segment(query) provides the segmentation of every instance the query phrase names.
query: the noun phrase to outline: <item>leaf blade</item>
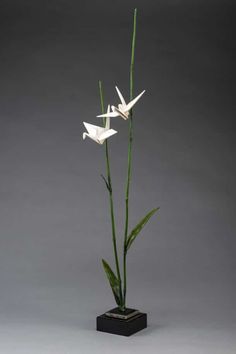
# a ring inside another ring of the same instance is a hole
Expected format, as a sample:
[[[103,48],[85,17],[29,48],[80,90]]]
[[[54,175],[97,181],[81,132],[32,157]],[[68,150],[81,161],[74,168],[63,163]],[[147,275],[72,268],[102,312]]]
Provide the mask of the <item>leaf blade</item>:
[[[135,239],[142,229],[146,223],[147,223],[154,213],[155,213],[161,208],[158,208],[160,207],[152,209],[149,213],[148,212],[145,216],[135,227],[131,232],[128,237],[126,243],[126,253],[130,247]]]
[[[112,191],[111,186],[109,182],[104,176],[105,175],[101,174],[102,179],[103,179],[108,190],[110,193]]]
[[[110,285],[116,302],[118,306],[120,306],[122,301],[120,298],[120,283],[118,279],[107,262],[103,259],[102,260],[103,267],[108,279]]]

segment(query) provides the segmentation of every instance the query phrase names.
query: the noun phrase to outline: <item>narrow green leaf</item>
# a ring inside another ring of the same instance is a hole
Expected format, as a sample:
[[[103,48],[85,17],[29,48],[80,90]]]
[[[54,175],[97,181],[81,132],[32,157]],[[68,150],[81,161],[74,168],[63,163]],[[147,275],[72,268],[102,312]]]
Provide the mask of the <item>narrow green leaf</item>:
[[[111,187],[109,183],[104,176],[104,175],[101,174],[101,176],[104,181],[109,192],[111,192]]]
[[[119,281],[110,267],[107,262],[103,259],[102,258],[102,263],[106,274],[110,285],[112,289],[115,300],[119,307],[122,301],[120,298],[120,285]]]
[[[128,237],[126,243],[126,252],[130,247],[133,242],[144,226],[149,220],[155,212],[159,210],[159,208],[155,208],[149,212],[136,226],[131,232]]]

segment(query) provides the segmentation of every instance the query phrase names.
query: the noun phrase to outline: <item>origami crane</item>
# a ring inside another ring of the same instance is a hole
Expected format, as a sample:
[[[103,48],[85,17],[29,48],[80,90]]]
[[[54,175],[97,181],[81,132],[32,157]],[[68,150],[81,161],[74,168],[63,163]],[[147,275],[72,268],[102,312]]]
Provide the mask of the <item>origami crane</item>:
[[[87,130],[88,133],[84,132],[83,135],[83,139],[87,138],[85,137],[87,136],[94,141],[101,145],[103,144],[106,139],[118,132],[113,129],[110,129],[110,120],[109,116],[107,116],[106,121],[105,127],[102,127],[90,124],[90,123],[83,122],[84,125]],[[110,114],[110,105],[108,105],[107,113],[105,114]]]
[[[137,97],[132,100],[127,104],[126,103],[122,95],[117,86],[115,87],[121,101],[121,104],[118,104],[118,107],[112,106],[111,105],[112,112],[111,112],[104,114],[96,116],[98,117],[115,117],[120,116],[125,120],[127,120],[129,117],[129,112],[136,103],[141,97],[144,94],[145,90],[140,93]]]

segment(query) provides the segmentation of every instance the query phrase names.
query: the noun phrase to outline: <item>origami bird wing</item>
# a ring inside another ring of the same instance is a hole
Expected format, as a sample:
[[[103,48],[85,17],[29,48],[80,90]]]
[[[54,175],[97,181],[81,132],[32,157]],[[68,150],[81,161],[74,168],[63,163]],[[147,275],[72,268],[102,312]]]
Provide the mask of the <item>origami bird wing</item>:
[[[100,134],[99,138],[100,142],[102,140],[104,140],[113,135],[117,133],[118,132],[113,129],[110,129],[105,131],[101,134]]]
[[[99,117],[116,117],[120,115],[118,113],[113,111],[113,112],[103,114],[96,116]]]
[[[89,123],[83,122],[89,134],[90,135],[97,138],[97,136],[99,136],[104,130],[104,128],[102,127],[98,127],[100,126],[93,125]]]
[[[129,111],[136,103],[141,97],[144,93],[145,91],[145,90],[143,91],[135,98],[126,105],[126,110]]]
[[[89,134],[93,135],[94,136],[96,135],[97,129],[96,131],[96,126],[93,125],[89,123],[83,122],[83,123]]]
[[[126,106],[126,103],[122,95],[117,86],[115,86],[115,87],[120,99],[123,106]]]

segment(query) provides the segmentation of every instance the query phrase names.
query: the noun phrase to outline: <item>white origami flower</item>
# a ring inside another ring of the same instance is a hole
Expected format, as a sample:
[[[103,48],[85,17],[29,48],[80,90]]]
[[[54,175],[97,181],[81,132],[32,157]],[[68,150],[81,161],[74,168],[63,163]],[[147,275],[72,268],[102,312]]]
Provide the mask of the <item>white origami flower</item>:
[[[131,109],[141,97],[144,94],[145,90],[143,91],[135,98],[127,104],[126,103],[122,95],[117,86],[115,87],[116,89],[118,94],[121,101],[121,104],[118,104],[118,107],[112,106],[111,105],[112,110],[113,111],[105,114],[99,115],[96,117],[115,117],[120,116],[124,119],[127,120],[129,117],[129,112]]]
[[[83,135],[83,139],[85,139],[87,135],[90,139],[91,139],[98,143],[98,144],[102,145],[106,139],[118,132],[113,129],[110,129],[110,120],[109,115],[106,119],[106,122],[105,127],[102,127],[90,124],[90,123],[83,122],[84,125],[87,130],[88,133],[84,132]],[[107,114],[107,116],[110,112],[110,105],[108,105]]]

